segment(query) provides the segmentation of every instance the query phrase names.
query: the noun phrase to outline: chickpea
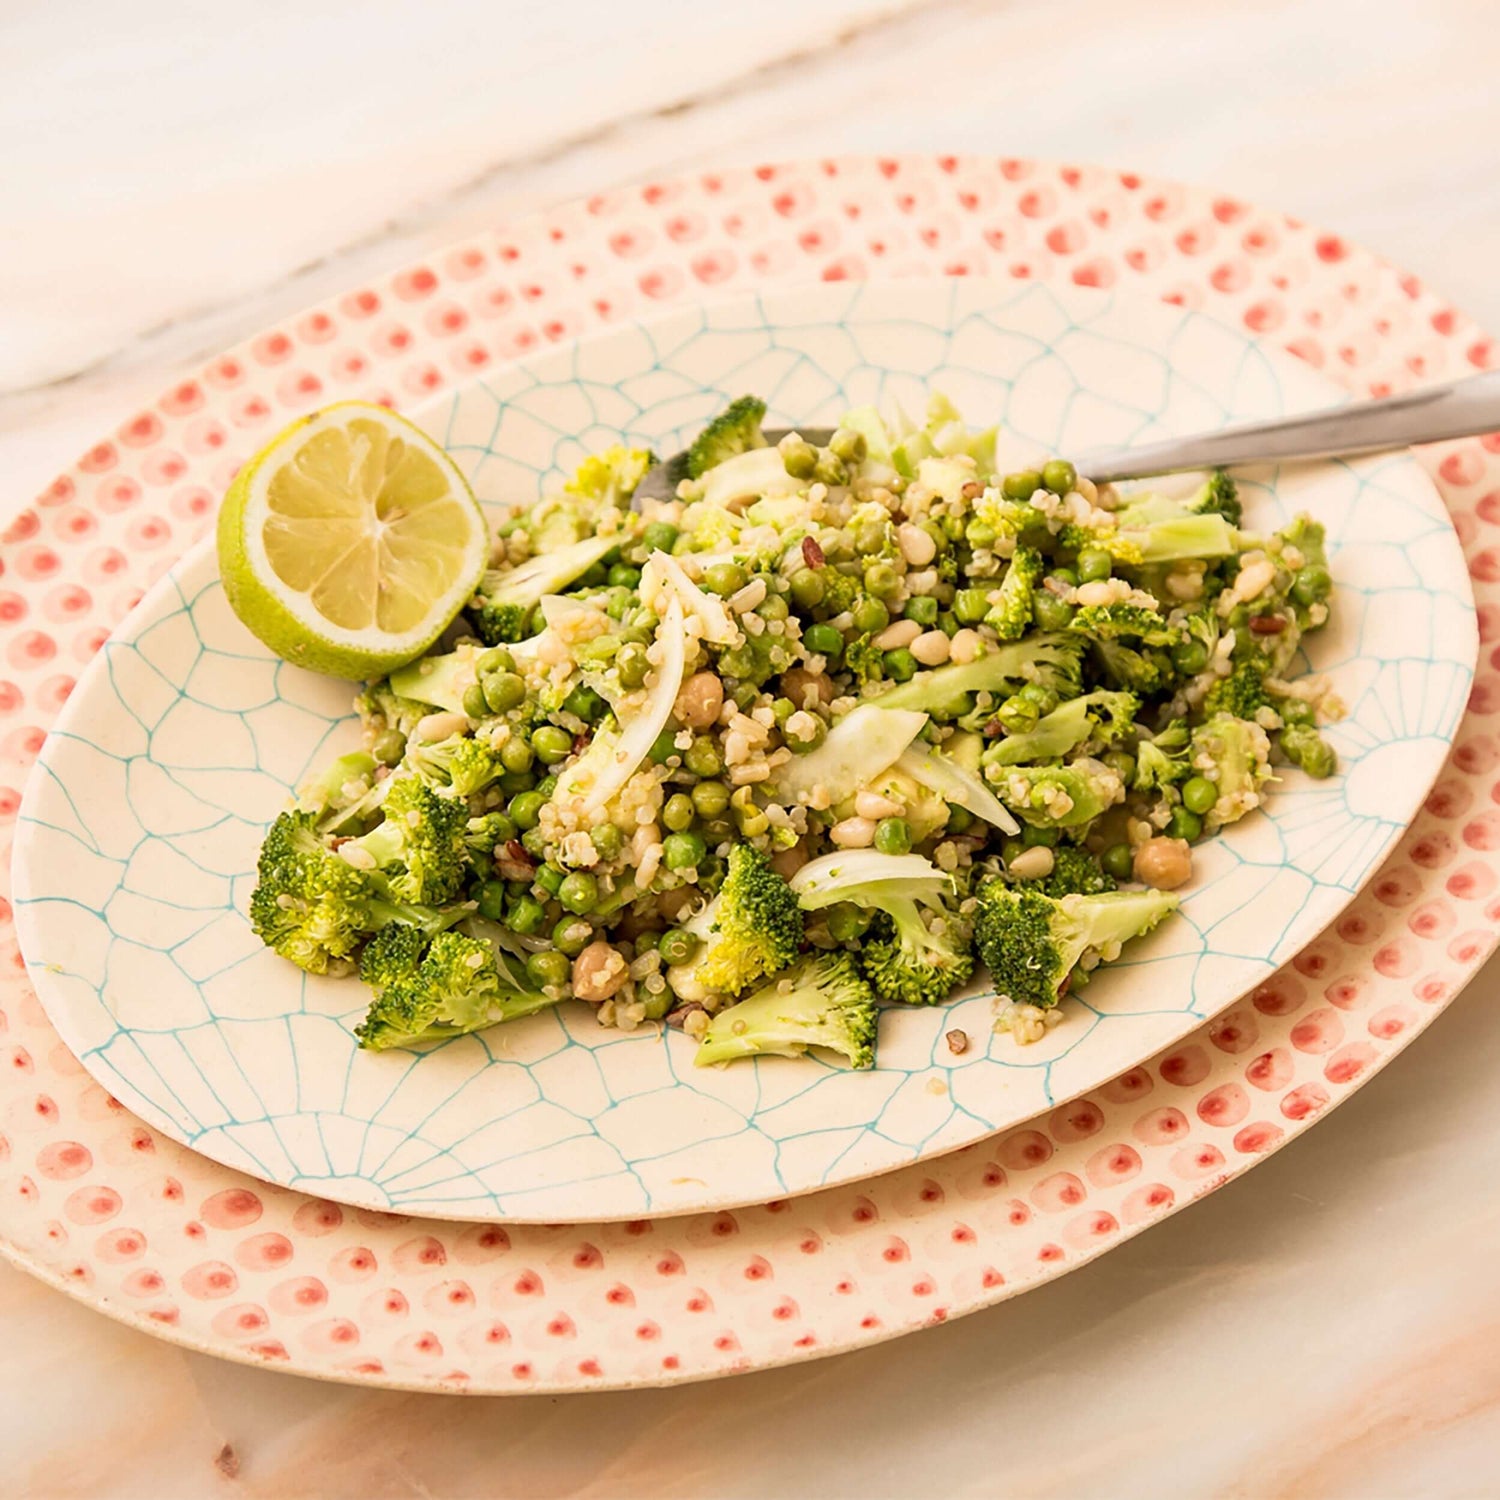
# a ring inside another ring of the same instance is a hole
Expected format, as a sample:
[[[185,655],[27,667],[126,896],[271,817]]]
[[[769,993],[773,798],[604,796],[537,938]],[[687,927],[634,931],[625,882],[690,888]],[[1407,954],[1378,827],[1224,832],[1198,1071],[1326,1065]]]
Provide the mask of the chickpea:
[[[807,708],[809,704],[809,693],[815,694],[816,702],[826,705],[834,698],[834,686],[827,674],[811,672],[804,667],[794,667],[783,674],[781,681],[782,693],[798,708]]]
[[[603,939],[591,942],[575,958],[572,967],[572,983],[575,997],[593,1003],[601,1002],[614,996],[619,990],[627,977],[628,967],[623,955]]]
[[[1133,853],[1133,873],[1136,879],[1148,886],[1163,890],[1177,889],[1192,878],[1192,851],[1186,840],[1155,836],[1138,845]]]
[[[769,859],[770,868],[784,879],[789,879],[807,863],[808,857],[805,842],[800,842],[790,848],[779,851]]]
[[[676,922],[682,913],[697,897],[697,889],[689,884],[661,894],[657,900],[657,909],[663,920],[669,923]]]
[[[706,729],[716,722],[724,702],[723,686],[719,677],[711,671],[702,671],[694,674],[685,681],[677,696],[674,707],[674,715],[684,726],[695,729]]]

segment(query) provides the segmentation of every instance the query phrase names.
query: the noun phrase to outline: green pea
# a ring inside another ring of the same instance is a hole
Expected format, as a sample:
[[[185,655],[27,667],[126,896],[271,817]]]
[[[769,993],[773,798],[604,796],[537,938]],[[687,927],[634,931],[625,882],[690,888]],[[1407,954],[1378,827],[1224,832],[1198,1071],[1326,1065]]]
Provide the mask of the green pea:
[[[1029,683],[1016,694],[1022,699],[1035,705],[1040,714],[1049,714],[1059,706],[1060,698],[1056,690],[1037,683]]]
[[[939,613],[939,602],[933,595],[911,597],[903,609],[904,617],[927,627],[935,626]]]
[[[1001,859],[1007,865],[1026,852],[1026,846],[1020,838],[1013,837],[1005,839],[1001,846]]]
[[[1208,651],[1203,642],[1195,639],[1188,639],[1171,648],[1171,657],[1174,668],[1179,672],[1188,676],[1196,675],[1206,668],[1208,660]]]
[[[1076,587],[1080,581],[1078,574],[1074,569],[1064,566],[1052,568],[1050,576],[1067,587]]]
[[[406,746],[406,736],[399,730],[387,729],[375,737],[371,747],[371,752],[375,759],[384,765],[395,765],[404,757]]]
[[[553,946],[563,954],[575,958],[592,941],[594,930],[591,924],[577,916],[569,914],[562,917],[555,925],[551,934]]]
[[[641,573],[639,569],[624,563],[617,563],[609,569],[607,580],[610,586],[615,587],[634,588],[640,581]]]
[[[774,699],[771,705],[774,721],[778,727],[783,727],[787,721],[797,710],[797,705],[793,703],[791,699],[786,697],[779,697]]]
[[[717,817],[728,808],[730,796],[729,788],[721,781],[705,780],[695,785],[689,795],[693,808],[698,815],[707,818]]]
[[[1122,881],[1131,879],[1133,874],[1133,852],[1129,843],[1121,842],[1111,846],[1104,851],[1100,858],[1101,865],[1106,874],[1117,880]]]
[[[840,903],[832,906],[827,910],[825,922],[829,935],[835,942],[846,944],[858,940],[868,930],[872,920],[872,913],[852,903]]]
[[[1059,829],[1049,827],[1036,827],[1024,824],[1020,836],[1023,846],[1027,848],[1042,847],[1056,847],[1060,839]]]
[[[522,833],[519,840],[524,850],[535,859],[543,859],[546,854],[546,838],[540,827],[534,827]]]
[[[1040,715],[1036,705],[1018,695],[1014,695],[1001,703],[995,710],[995,717],[1008,734],[1025,734],[1035,727]]]
[[[820,622],[807,627],[802,636],[804,645],[810,653],[823,656],[832,664],[836,664],[842,655],[844,644],[842,634],[831,625]]]
[[[556,788],[558,780],[556,774],[549,774],[536,783],[535,790],[545,798],[550,798]]]
[[[830,451],[837,457],[849,464],[857,464],[863,461],[867,455],[868,449],[867,440],[863,434],[855,430],[841,428],[833,434],[829,445]]]
[[[545,912],[541,903],[530,893],[522,895],[511,903],[505,922],[512,931],[522,935],[531,935],[539,931],[545,920]]]
[[[753,681],[745,680],[738,684],[731,695],[734,702],[743,712],[747,712],[756,705],[760,692]]]
[[[745,586],[748,581],[748,575],[744,567],[734,562],[725,562],[712,565],[706,571],[704,577],[704,586],[712,593],[721,597],[729,597]]]
[[[519,829],[528,830],[535,828],[539,820],[540,810],[547,800],[542,794],[534,790],[520,792],[511,799],[507,807],[507,814]]]
[[[858,600],[852,612],[852,618],[855,629],[863,634],[872,634],[884,629],[890,622],[889,611],[881,601],[865,594]]]
[[[1188,779],[1180,789],[1184,806],[1192,813],[1200,816],[1208,813],[1218,801],[1218,791],[1214,783],[1205,777],[1193,776]]]
[[[872,519],[855,523],[852,532],[855,550],[862,556],[879,552],[886,541],[889,525],[889,521]]]
[[[1101,581],[1109,579],[1113,571],[1113,559],[1105,549],[1096,547],[1085,547],[1077,554],[1077,575],[1082,582]]]
[[[499,880],[491,879],[483,882],[478,890],[477,903],[479,914],[489,920],[498,922],[502,920],[504,913],[507,893],[505,883]]]
[[[1326,600],[1331,592],[1332,582],[1329,570],[1320,564],[1310,564],[1298,571],[1292,586],[1292,593],[1297,602],[1306,606]]]
[[[629,590],[621,588],[611,591],[607,597],[605,611],[611,619],[622,623],[633,608],[634,597]]]
[[[654,930],[649,930],[638,934],[634,941],[635,955],[639,956],[657,949],[659,945],[662,933]]]
[[[711,777],[717,775],[722,768],[722,761],[715,741],[708,735],[696,737],[684,755],[684,765],[692,774],[702,777]]]
[[[648,757],[656,764],[665,764],[673,758],[680,758],[681,753],[675,745],[676,731],[668,729],[661,732],[653,743]]]
[[[964,624],[976,624],[983,619],[989,608],[988,591],[982,588],[970,587],[959,589],[954,596],[953,611],[958,621]]]
[[[828,730],[826,722],[818,715],[812,714],[808,725],[798,722],[795,731],[789,728],[783,732],[787,745],[796,753],[805,753],[814,749],[826,739]]]
[[[883,600],[888,599],[898,592],[901,586],[901,578],[893,565],[885,562],[876,562],[865,569],[864,584],[869,593]]]
[[[571,968],[566,955],[560,952],[548,950],[531,954],[527,957],[525,967],[529,978],[539,989],[560,988],[569,982]]]
[[[662,821],[671,832],[680,832],[689,828],[695,820],[695,809],[691,798],[688,794],[679,792],[672,795],[667,801],[662,812]]]
[[[1025,470],[1006,475],[1002,483],[1002,491],[1006,498],[1017,501],[1028,501],[1043,482],[1043,476],[1036,471]]]
[[[1074,466],[1065,460],[1055,459],[1048,462],[1043,468],[1041,478],[1046,489],[1059,496],[1067,494],[1075,488],[1077,476]]]
[[[1199,838],[1203,831],[1203,819],[1185,807],[1179,806],[1173,810],[1167,829],[1169,837],[1193,841]]]
[[[910,651],[904,647],[885,652],[882,659],[882,663],[885,674],[899,683],[909,681],[919,669],[919,665]]]
[[[946,825],[947,832],[956,835],[962,834],[972,827],[975,817],[966,808],[953,804],[949,804]]]
[[[986,522],[975,520],[969,522],[965,530],[965,538],[971,546],[977,549],[991,548],[998,537],[994,527]]]
[[[780,593],[770,592],[755,612],[765,621],[777,621],[787,619],[790,613],[789,606]]]
[[[476,663],[476,674],[481,678],[499,672],[515,672],[515,662],[511,652],[502,647],[494,647],[481,654]]]
[[[628,643],[622,647],[616,658],[615,664],[622,686],[628,689],[638,688],[644,685],[650,673],[650,665],[645,647],[637,643]]]
[[[695,869],[706,853],[706,845],[702,836],[695,832],[672,832],[663,841],[663,862],[669,870]],[[691,802],[688,809],[691,813]]]
[[[525,699],[526,693],[525,683],[521,676],[512,672],[504,672],[490,675],[482,680],[483,697],[492,713],[502,713],[520,704]]]
[[[880,820],[877,824],[874,837],[874,845],[878,852],[888,855],[900,855],[910,852],[912,842],[909,825],[903,817],[888,817]]]
[[[534,874],[534,884],[544,890],[549,895],[556,897],[568,873],[561,868],[549,863],[541,866]]]
[[[1116,772],[1128,788],[1134,778],[1136,767],[1135,757],[1125,750],[1111,750],[1102,757],[1104,763]]]
[[[1067,629],[1074,613],[1074,607],[1044,589],[1035,592],[1032,599],[1033,614],[1037,627],[1044,632],[1054,632]]]
[[[575,871],[564,878],[555,894],[565,909],[575,914],[582,914],[592,910],[597,903],[599,893],[597,880],[591,873]]]
[[[534,762],[534,752],[528,741],[518,735],[513,735],[502,747],[499,753],[501,761],[507,772],[520,773],[528,771]]]
[[[782,439],[778,446],[784,467],[792,478],[811,480],[818,463],[818,452],[816,448],[798,435],[793,433]]]
[[[648,524],[643,531],[642,540],[646,547],[653,551],[658,550],[670,553],[679,535],[678,528],[672,524],[658,521]]]
[[[793,601],[803,610],[811,610],[821,603],[826,592],[823,578],[817,570],[805,568],[799,570],[792,575],[789,586]]]
[[[813,479],[830,486],[842,485],[848,482],[848,470],[845,462],[829,450],[819,454],[818,460],[813,472]]]
[[[543,725],[532,732],[530,744],[545,765],[565,760],[572,750],[573,736],[562,728],[550,725]]]
[[[624,845],[624,835],[621,829],[610,823],[604,823],[591,830],[590,837],[597,851],[603,859],[612,860],[620,854]]]
[[[462,705],[464,713],[471,719],[481,719],[487,716],[490,711],[483,689],[478,683],[466,688],[462,695]]]
[[[585,685],[579,683],[569,692],[562,705],[563,711],[573,714],[591,724],[597,722],[603,715],[608,705],[601,695]]]
[[[671,968],[690,962],[699,947],[699,941],[696,936],[682,928],[668,930],[662,934],[658,946],[663,962]]]
[[[1316,714],[1312,705],[1304,700],[1293,698],[1287,698],[1279,703],[1277,707],[1285,726],[1310,727],[1316,724]]]

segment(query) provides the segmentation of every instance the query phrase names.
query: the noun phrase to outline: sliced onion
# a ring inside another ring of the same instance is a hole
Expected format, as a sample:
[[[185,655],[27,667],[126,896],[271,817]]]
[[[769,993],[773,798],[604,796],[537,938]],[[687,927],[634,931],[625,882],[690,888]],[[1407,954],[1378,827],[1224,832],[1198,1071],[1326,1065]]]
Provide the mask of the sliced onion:
[[[680,600],[684,612],[697,620],[702,638],[713,644],[733,646],[741,641],[741,633],[726,605],[694,584],[678,560],[668,553],[658,550],[647,560],[646,568],[654,571],[659,577],[661,584]],[[649,598],[654,589],[648,587],[647,577],[642,577],[641,598]]]
[[[890,767],[924,727],[928,715],[914,710],[885,709],[869,703],[857,706],[834,727],[819,747],[784,764],[776,774],[775,787],[781,800],[792,803],[810,796],[819,786],[826,791],[829,805],[839,802],[875,780]]]
[[[845,901],[867,906],[880,905],[893,896],[916,898],[939,894],[951,888],[951,878],[920,854],[887,855],[871,850],[854,850],[829,854],[810,861],[795,873],[788,883],[805,909],[814,910]]]
[[[1021,831],[1018,822],[977,775],[936,751],[911,746],[899,758],[896,766],[950,803],[962,807],[975,816],[1013,835]]]

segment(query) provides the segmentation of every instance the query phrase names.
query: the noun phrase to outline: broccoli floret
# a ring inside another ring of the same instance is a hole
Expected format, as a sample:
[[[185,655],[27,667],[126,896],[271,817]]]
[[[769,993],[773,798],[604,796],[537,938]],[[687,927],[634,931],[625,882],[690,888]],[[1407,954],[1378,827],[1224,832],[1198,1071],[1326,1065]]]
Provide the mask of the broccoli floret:
[[[887,895],[881,904],[874,931],[860,953],[860,965],[866,977],[883,999],[896,1003],[920,1005],[940,1003],[967,980],[973,969],[969,930],[954,908],[937,896],[924,904],[904,895]]]
[[[1243,509],[1234,480],[1223,470],[1215,470],[1204,484],[1186,502],[1187,508],[1198,513],[1209,513],[1221,515],[1234,527],[1238,528],[1242,523]]]
[[[366,936],[394,922],[405,923],[432,933],[464,917],[465,907],[438,911],[429,907],[391,902],[373,888],[368,878],[329,848],[318,836],[315,814],[297,810],[281,814],[269,830],[259,853],[257,885],[248,907],[253,929],[268,947],[310,973],[346,973]]]
[[[859,578],[830,566],[821,568],[818,575],[823,584],[823,596],[815,612],[819,619],[828,619],[852,609],[862,591]]]
[[[466,828],[469,809],[461,799],[441,796],[417,774],[399,774],[390,778],[383,805],[384,818],[373,831],[351,842],[373,861],[392,896],[400,902],[439,906],[458,897],[465,880],[467,863]]]
[[[366,752],[353,752],[338,758],[306,780],[298,790],[298,805],[302,810],[315,813],[320,820],[347,810],[366,796],[374,784],[376,761]]]
[[[857,1070],[873,1067],[879,1014],[875,997],[848,954],[830,954],[809,958],[738,1003],[713,1015],[694,1061],[702,1067],[754,1055],[801,1056],[810,1048],[825,1048],[844,1056]]]
[[[1155,610],[1128,603],[1084,606],[1078,609],[1069,623],[1069,629],[1092,638],[1112,641],[1127,638],[1152,646],[1171,646],[1181,641],[1183,633],[1171,625]]]
[[[1119,640],[1092,636],[1092,645],[1104,675],[1118,689],[1133,692],[1143,698],[1171,686],[1174,679],[1170,658],[1158,649],[1138,649]]]
[[[416,927],[394,923],[378,931],[365,946],[359,960],[359,977],[367,985],[379,993],[414,974],[430,945],[432,935]]]
[[[1226,713],[1239,718],[1253,719],[1261,707],[1273,706],[1265,687],[1266,663],[1263,658],[1247,657],[1236,664],[1228,676],[1217,679],[1205,695],[1203,707],[1207,715]]]
[[[1031,882],[1033,888],[1054,899],[1070,895],[1094,895],[1117,890],[1117,881],[1103,870],[1098,857],[1080,845],[1060,844],[1053,851],[1053,868],[1046,876]]]
[[[530,624],[534,606],[519,604],[493,604],[476,601],[470,603],[467,613],[474,625],[476,634],[486,646],[506,645],[519,643],[531,634]]]
[[[1069,828],[1085,825],[1124,799],[1124,783],[1118,772],[1100,761],[1084,756],[1069,764],[1056,766],[987,766],[984,772],[1002,802],[1024,821],[1036,827]]]
[[[970,663],[954,664],[916,673],[909,681],[878,699],[883,708],[913,709],[939,715],[950,714],[968,693],[987,692],[1000,695],[1031,681],[1067,697],[1075,696],[1081,689],[1081,661],[1085,643],[1082,638],[1063,633],[1034,635],[987,652]]]
[[[1258,806],[1260,788],[1270,775],[1270,741],[1264,729],[1254,722],[1219,713],[1194,730],[1190,750],[1191,769],[1215,782],[1219,795],[1212,809],[1205,816],[1205,830],[1211,833],[1241,817]]]
[[[884,675],[884,652],[872,644],[869,637],[860,637],[846,644],[843,665],[860,685],[881,681]]]
[[[1338,754],[1313,725],[1288,725],[1279,733],[1278,742],[1281,750],[1288,760],[1316,779],[1325,779],[1335,774],[1338,768]]]
[[[1189,748],[1191,735],[1186,720],[1174,720],[1154,737],[1142,738],[1136,746],[1136,768],[1131,786],[1137,791],[1160,790],[1179,782],[1191,775]]]
[[[689,479],[697,479],[710,469],[730,458],[767,445],[760,426],[767,410],[765,402],[753,396],[742,396],[721,412],[701,431],[688,450],[687,467]]]
[[[487,876],[495,851],[515,837],[515,824],[504,812],[497,810],[468,818],[463,837],[470,856]]]
[[[796,896],[784,880],[771,869],[766,856],[748,844],[738,844],[730,851],[727,873],[718,893],[699,913],[682,925],[703,944],[690,968],[695,982],[713,993],[736,994],[765,975],[792,962],[801,946],[804,919]]]
[[[1196,514],[1177,502],[1153,499],[1153,511],[1127,507],[1116,515],[1109,525],[1069,523],[1059,533],[1062,545],[1079,550],[1089,546],[1105,549],[1116,561],[1130,568],[1197,559],[1204,560],[1233,556],[1240,550],[1237,531],[1223,515],[1212,513]],[[1165,515],[1146,524],[1132,525],[1155,513],[1158,505],[1174,509],[1178,514]]]
[[[1045,570],[1045,561],[1040,553],[1028,547],[1018,545],[1006,574],[983,621],[994,630],[1001,641],[1010,642],[1020,640],[1032,623],[1034,592]]]
[[[618,444],[583,460],[565,487],[566,492],[592,502],[600,509],[607,507],[619,508],[629,500],[645,474],[656,461],[656,455],[648,449],[630,449]]]
[[[1097,691],[1067,701],[1039,719],[1031,731],[1006,736],[984,751],[982,760],[985,765],[1019,765],[1064,756],[1077,747],[1091,740],[1103,745],[1114,744],[1130,733],[1140,704],[1136,695],[1127,692]]]
[[[484,789],[506,772],[498,754],[486,742],[464,735],[454,735],[439,741],[408,744],[404,766],[436,786],[450,786],[457,796],[466,798]]]
[[[563,591],[629,538],[622,534],[597,535],[591,533],[574,542],[548,549],[513,567],[486,571],[468,609],[482,640],[488,645],[513,643],[523,639],[531,612],[543,597]]]
[[[1049,897],[1030,885],[1011,886],[1001,879],[990,879],[979,888],[975,930],[978,952],[990,971],[997,993],[1018,1004],[1027,1003],[1046,1009],[1056,1004],[1078,964],[1092,951],[1106,963],[1117,957],[1124,943],[1148,932],[1180,905],[1175,893],[1152,890]]]
[[[391,973],[391,982],[376,995],[362,1024],[355,1031],[361,1047],[372,1050],[402,1048],[474,1031],[536,1012],[556,1003],[563,996],[525,989],[503,959],[485,942],[453,931],[435,936],[421,962],[403,974]],[[407,952],[403,947],[382,962],[382,973],[394,969]]]
[[[417,722],[433,710],[427,702],[405,696],[396,691],[388,679],[372,683],[357,696],[355,703],[366,737],[371,742],[386,730],[395,730],[407,736]]]

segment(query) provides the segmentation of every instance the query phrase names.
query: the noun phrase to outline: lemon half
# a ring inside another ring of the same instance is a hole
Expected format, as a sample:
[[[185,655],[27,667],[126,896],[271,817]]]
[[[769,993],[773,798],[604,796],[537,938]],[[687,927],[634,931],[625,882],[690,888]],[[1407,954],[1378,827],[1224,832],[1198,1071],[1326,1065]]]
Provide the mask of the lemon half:
[[[221,508],[218,527],[219,570],[230,605],[253,634],[284,659],[314,671],[355,680],[380,676],[421,654],[469,601],[487,563],[489,543],[485,518],[462,472],[441,446],[407,420],[378,405],[347,401],[292,423],[237,474]]]

